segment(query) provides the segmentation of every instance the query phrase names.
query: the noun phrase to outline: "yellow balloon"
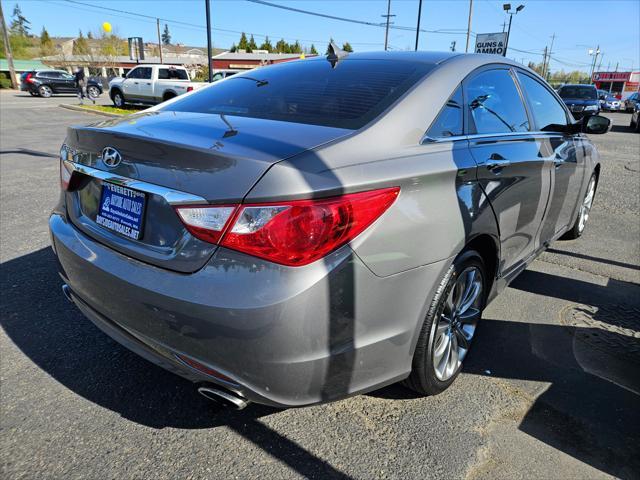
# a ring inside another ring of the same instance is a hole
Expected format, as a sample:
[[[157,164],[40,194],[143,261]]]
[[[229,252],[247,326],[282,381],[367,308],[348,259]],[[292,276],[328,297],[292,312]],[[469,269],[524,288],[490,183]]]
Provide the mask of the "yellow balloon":
[[[102,25],[103,30],[108,33],[111,32],[112,28],[111,24],[108,22],[104,22]]]

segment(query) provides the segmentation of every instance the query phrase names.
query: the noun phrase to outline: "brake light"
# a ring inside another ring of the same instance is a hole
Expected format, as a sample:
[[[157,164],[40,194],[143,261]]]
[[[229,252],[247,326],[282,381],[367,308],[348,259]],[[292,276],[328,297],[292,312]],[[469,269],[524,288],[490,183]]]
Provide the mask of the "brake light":
[[[194,87],[192,86],[188,86],[186,91],[189,92],[193,91]]]
[[[67,146],[63,144],[61,148],[59,153],[60,167],[60,181],[61,187],[63,191],[67,191],[72,177],[72,171],[67,166],[65,161],[72,160],[73,155]]]
[[[205,207],[199,206],[177,207],[177,212],[188,230],[198,238],[277,263],[292,266],[301,266],[314,262],[354,239],[386,211],[394,202],[401,190],[397,187],[362,192],[323,199],[241,205],[234,207]]]
[[[32,73],[28,73],[25,78],[25,81],[29,83],[33,83],[35,82],[35,78],[34,80]]]

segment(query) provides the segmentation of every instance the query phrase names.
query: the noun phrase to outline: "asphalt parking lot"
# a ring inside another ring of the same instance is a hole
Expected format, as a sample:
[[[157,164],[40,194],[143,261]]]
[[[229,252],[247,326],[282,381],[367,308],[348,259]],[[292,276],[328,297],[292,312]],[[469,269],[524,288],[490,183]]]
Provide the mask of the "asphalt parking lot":
[[[0,457],[2,478],[466,478],[470,479],[519,478],[640,478],[640,176],[640,136],[628,130],[629,114],[606,114],[615,122],[611,133],[592,137],[601,154],[602,174],[590,222],[582,239],[555,243],[487,309],[462,375],[448,391],[436,397],[419,398],[398,385],[330,404],[299,409],[279,410],[253,405],[240,412],[222,410],[198,395],[190,384],[132,354],[98,330],[63,298],[47,231],[47,217],[58,196],[58,150],[68,125],[95,121],[97,117],[60,108],[59,103],[77,103],[75,97],[36,98],[5,91],[0,92],[0,268],[1,272],[0,393]]]

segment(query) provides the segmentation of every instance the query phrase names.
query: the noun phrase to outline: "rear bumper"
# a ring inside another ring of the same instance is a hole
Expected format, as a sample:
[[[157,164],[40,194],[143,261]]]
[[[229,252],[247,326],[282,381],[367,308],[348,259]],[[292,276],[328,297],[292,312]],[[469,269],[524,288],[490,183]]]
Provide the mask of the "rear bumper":
[[[408,375],[419,328],[438,281],[451,261],[447,260],[382,278],[373,274],[348,247],[341,248],[322,261],[300,268],[285,267],[220,248],[204,268],[192,274],[176,273],[136,261],[112,250],[84,235],[59,214],[53,214],[49,222],[53,246],[59,261],[61,275],[70,287],[75,301],[85,315],[116,340],[149,360],[194,382],[209,382],[230,385],[185,365],[174,354],[186,355],[232,379],[232,388],[252,401],[275,406],[299,406],[337,399],[392,383]]]

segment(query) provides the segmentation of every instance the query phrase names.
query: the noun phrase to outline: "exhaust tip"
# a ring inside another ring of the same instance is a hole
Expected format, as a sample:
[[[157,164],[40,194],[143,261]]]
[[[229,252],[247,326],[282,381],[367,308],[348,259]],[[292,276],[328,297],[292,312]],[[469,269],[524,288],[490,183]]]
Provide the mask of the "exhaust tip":
[[[210,400],[222,405],[222,406],[236,410],[243,410],[249,403],[249,401],[232,392],[209,386],[202,386],[197,389],[201,395]]]
[[[71,295],[71,291],[70,287],[66,284],[63,284],[62,287],[62,292],[65,297],[69,302],[74,303],[74,301]]]

